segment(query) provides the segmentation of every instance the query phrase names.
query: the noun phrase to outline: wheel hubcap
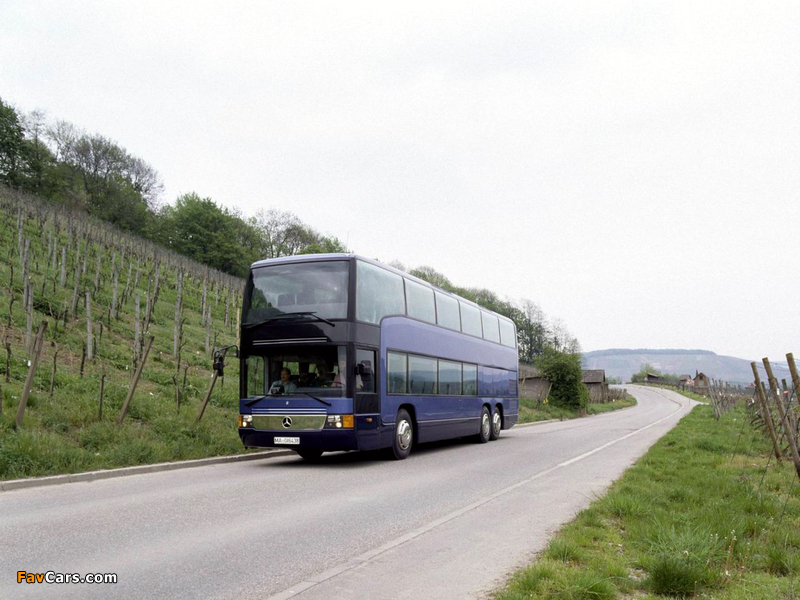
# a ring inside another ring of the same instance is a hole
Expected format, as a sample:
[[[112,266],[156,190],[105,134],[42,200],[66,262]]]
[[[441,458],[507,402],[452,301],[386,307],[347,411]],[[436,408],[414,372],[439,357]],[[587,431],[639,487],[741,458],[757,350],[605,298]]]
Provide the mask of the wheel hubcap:
[[[398,444],[403,451],[410,447],[412,439],[412,431],[409,421],[403,420],[398,423],[397,430],[397,434]]]
[[[499,433],[501,429],[501,420],[500,416],[498,412],[495,412],[493,418],[493,427],[495,434]]]
[[[485,413],[484,412],[482,423],[482,427],[484,436],[488,436],[489,432],[490,424],[489,415]]]

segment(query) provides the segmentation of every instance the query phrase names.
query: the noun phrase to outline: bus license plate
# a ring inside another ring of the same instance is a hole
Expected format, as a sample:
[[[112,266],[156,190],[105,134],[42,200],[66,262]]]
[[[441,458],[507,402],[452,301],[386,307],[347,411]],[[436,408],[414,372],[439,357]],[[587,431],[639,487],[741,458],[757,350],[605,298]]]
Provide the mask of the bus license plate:
[[[298,445],[300,444],[300,437],[278,437],[277,435],[274,439],[274,444]]]

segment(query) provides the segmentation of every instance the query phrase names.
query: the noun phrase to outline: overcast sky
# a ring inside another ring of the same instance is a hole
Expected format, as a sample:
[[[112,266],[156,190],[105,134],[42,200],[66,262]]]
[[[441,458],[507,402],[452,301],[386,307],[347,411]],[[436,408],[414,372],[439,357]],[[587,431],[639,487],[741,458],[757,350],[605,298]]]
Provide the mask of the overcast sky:
[[[561,318],[587,351],[612,347],[700,348],[751,359],[800,351],[800,275],[795,268],[800,249],[800,2],[705,2],[439,2],[227,2],[55,2],[0,0],[0,97],[24,111],[35,109],[110,137],[157,168],[166,183],[165,202],[191,190],[248,214],[270,207],[291,211],[320,231],[338,236],[356,253],[412,266],[431,265],[459,285],[487,287],[510,299],[532,298],[551,316]]]

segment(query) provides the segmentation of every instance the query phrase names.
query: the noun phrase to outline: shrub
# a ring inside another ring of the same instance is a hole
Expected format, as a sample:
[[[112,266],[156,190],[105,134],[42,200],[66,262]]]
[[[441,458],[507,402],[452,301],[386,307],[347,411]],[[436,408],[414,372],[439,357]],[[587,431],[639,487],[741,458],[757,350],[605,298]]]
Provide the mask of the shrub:
[[[552,403],[561,406],[567,406],[575,408],[581,408],[587,406],[589,401],[589,391],[582,382],[581,359],[579,354],[572,354],[561,352],[548,348],[536,361],[535,365],[552,384],[549,396]]]

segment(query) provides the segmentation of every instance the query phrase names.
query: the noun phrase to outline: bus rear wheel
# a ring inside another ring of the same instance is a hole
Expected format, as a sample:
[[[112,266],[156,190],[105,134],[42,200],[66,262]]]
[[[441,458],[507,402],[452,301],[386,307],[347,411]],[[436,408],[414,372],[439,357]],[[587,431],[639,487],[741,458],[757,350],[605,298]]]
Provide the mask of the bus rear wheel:
[[[486,443],[490,440],[491,432],[491,419],[488,407],[484,406],[482,409],[481,418],[481,424],[479,433],[476,440],[480,443]]]
[[[396,460],[404,460],[410,453],[413,442],[413,423],[408,413],[404,408],[398,411],[396,419],[394,437],[393,435],[392,454]]]
[[[500,437],[500,433],[502,428],[502,418],[499,410],[496,406],[492,413],[492,419],[490,435],[490,440],[494,441]]]
[[[318,460],[321,456],[323,452],[321,449],[315,448],[303,448],[296,450],[299,456],[308,461],[314,461]]]

